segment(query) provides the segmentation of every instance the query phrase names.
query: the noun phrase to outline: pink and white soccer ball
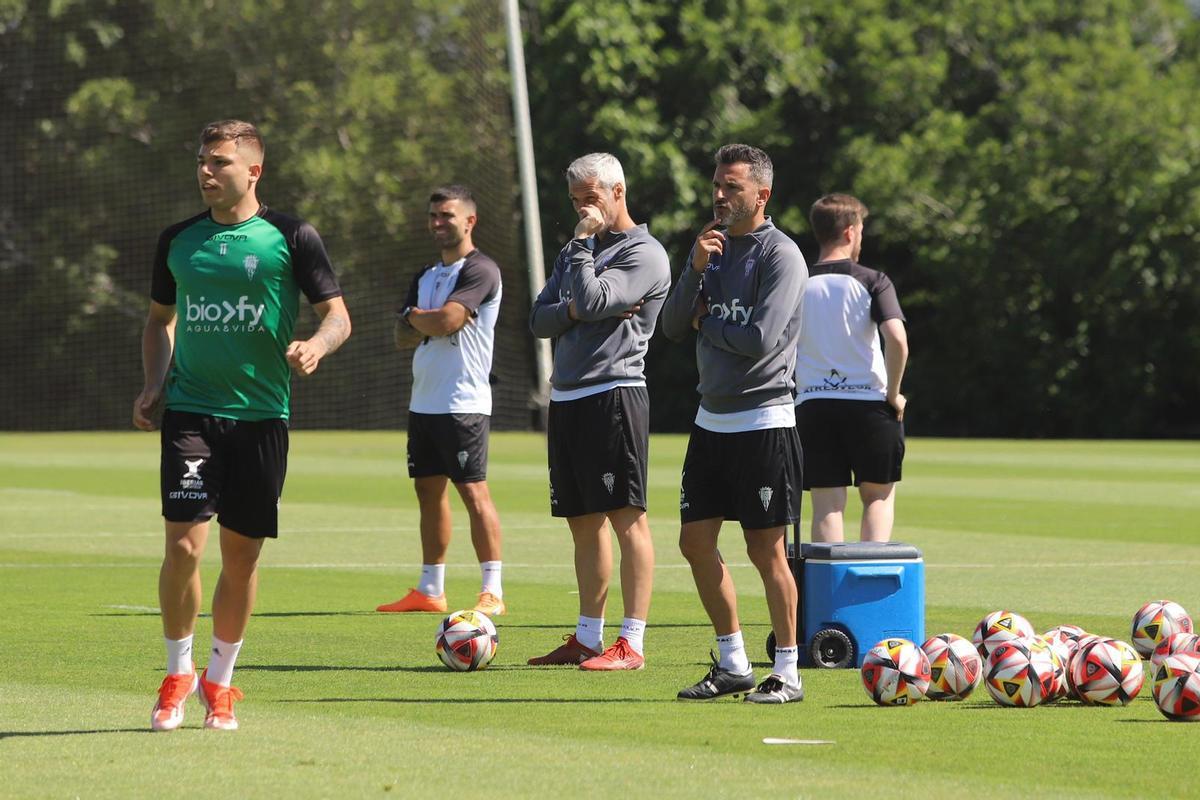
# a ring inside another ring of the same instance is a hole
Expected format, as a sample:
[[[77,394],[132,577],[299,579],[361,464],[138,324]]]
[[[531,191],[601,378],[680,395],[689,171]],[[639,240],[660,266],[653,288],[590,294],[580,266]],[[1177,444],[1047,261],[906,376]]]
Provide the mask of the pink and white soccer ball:
[[[1034,651],[1029,640],[1013,639],[997,645],[986,660],[984,667],[984,685],[995,701],[1003,706],[1032,707],[1054,699],[1054,665],[1049,647]]]
[[[1081,699],[1074,683],[1074,666],[1076,659],[1082,650],[1088,645],[1096,641],[1111,641],[1110,638],[1088,633],[1082,636],[1075,642],[1075,646],[1071,653],[1066,666],[1067,697],[1078,700]]]
[[[1035,630],[1026,618],[1017,613],[1001,609],[986,615],[977,625],[973,634],[972,641],[984,661],[998,645],[1014,639],[1026,639],[1035,636]]]
[[[1150,657],[1158,643],[1175,633],[1191,633],[1194,629],[1192,619],[1180,605],[1170,600],[1150,601],[1142,606],[1133,617],[1131,634],[1133,646],[1141,657]]]
[[[1090,705],[1127,705],[1137,696],[1144,682],[1142,659],[1129,643],[1111,639],[1101,639],[1082,645],[1072,661],[1072,682],[1080,700]]]
[[[1165,657],[1155,670],[1152,692],[1155,703],[1161,713],[1171,721],[1200,721],[1200,653],[1177,653]]]
[[[452,612],[440,622],[435,639],[435,651],[444,665],[454,671],[474,671],[486,668],[495,655],[498,645],[498,634],[488,615],[471,609]]]
[[[1158,643],[1150,657],[1152,674],[1165,657],[1179,653],[1195,653],[1200,654],[1200,633],[1174,633]]]
[[[866,653],[861,670],[861,677],[864,688],[875,703],[885,706],[904,706],[913,704],[924,697],[930,683],[930,665],[925,653],[914,643],[906,639],[894,638],[880,641]]]
[[[1070,650],[1065,643],[1044,634],[1029,640],[1030,649],[1035,657],[1049,659],[1053,677],[1051,684],[1051,694],[1045,701],[1057,700],[1067,696],[1069,689],[1066,675],[1067,665],[1070,659]]]
[[[932,700],[961,700],[969,696],[982,680],[983,668],[982,660],[972,643],[963,637],[952,633],[943,633],[930,638],[921,646],[930,663],[930,683],[925,696]]]

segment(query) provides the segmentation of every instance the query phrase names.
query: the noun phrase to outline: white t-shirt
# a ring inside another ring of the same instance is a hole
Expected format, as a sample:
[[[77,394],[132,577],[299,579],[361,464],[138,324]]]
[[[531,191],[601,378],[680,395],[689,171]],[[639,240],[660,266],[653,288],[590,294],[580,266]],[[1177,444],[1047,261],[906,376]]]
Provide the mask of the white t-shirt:
[[[796,404],[819,398],[862,400],[886,400],[887,377],[877,325],[889,319],[904,319],[892,281],[883,273],[866,268],[850,260],[818,262],[812,266],[804,294],[804,310],[797,352],[796,371]]]
[[[471,313],[471,319],[458,331],[448,336],[425,337],[415,351],[412,364],[413,382],[409,411],[426,414],[491,414],[492,404],[490,377],[494,345],[494,333],[502,295],[501,275],[497,263],[477,249],[464,258],[449,265],[438,263],[425,268],[414,278],[405,304],[425,310],[437,309],[452,301],[462,304]]]

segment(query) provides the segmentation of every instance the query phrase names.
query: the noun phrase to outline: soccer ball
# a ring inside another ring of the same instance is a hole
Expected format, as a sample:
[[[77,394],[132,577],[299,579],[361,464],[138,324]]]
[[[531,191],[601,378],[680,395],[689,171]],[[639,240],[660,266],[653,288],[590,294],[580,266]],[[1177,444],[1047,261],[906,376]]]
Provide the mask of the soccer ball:
[[[1034,650],[1028,640],[1014,639],[997,645],[984,663],[984,684],[991,696],[1000,705],[1018,707],[1033,707],[1054,698],[1054,672],[1053,651],[1047,647],[1039,650]]]
[[[1072,681],[1080,700],[1090,705],[1127,705],[1135,698],[1145,682],[1141,658],[1129,643],[1111,639],[1100,639],[1082,645],[1072,661]]]
[[[1042,634],[1042,637],[1054,643],[1065,645],[1068,649],[1072,653],[1080,638],[1088,635],[1086,631],[1079,626],[1067,624],[1057,626]]]
[[[1141,657],[1149,657],[1159,642],[1176,632],[1193,633],[1193,621],[1184,609],[1176,603],[1168,600],[1160,600],[1147,603],[1138,610],[1132,621],[1132,643]]]
[[[1200,653],[1177,653],[1164,657],[1155,672],[1152,692],[1155,703],[1162,714],[1172,721],[1200,721]]]
[[[925,695],[932,700],[961,700],[970,695],[982,680],[982,661],[971,642],[953,633],[943,633],[930,638],[921,646],[930,664],[930,683]]]
[[[1193,633],[1184,633],[1180,632],[1164,638],[1155,648],[1150,658],[1152,669],[1152,674],[1154,674],[1162,660],[1171,655],[1178,653],[1200,653],[1200,635]]]
[[[436,654],[448,668],[455,671],[473,671],[485,668],[494,657],[498,644],[498,634],[489,616],[474,610],[461,610],[449,614],[439,625],[435,641]]]
[[[972,640],[982,659],[986,660],[993,650],[1000,644],[1015,639],[1024,639],[1033,637],[1035,633],[1029,621],[1018,613],[1003,610],[993,612],[984,617],[975,628]]]
[[[1066,667],[1070,659],[1070,651],[1068,645],[1047,635],[1041,635],[1030,641],[1030,649],[1033,654],[1040,658],[1044,657],[1050,659],[1052,671],[1051,694],[1045,701],[1052,701],[1068,696],[1068,685],[1066,675]]]
[[[1067,697],[1078,700],[1081,699],[1074,682],[1074,667],[1076,659],[1080,652],[1088,645],[1095,641],[1109,641],[1108,637],[1104,637],[1093,634],[1085,634],[1075,641],[1074,647],[1071,651],[1066,667],[1065,677],[1067,685]]]
[[[921,699],[929,688],[931,675],[929,660],[923,651],[909,640],[896,638],[880,641],[866,653],[861,670],[862,683],[873,701],[881,706],[899,706],[910,705]]]

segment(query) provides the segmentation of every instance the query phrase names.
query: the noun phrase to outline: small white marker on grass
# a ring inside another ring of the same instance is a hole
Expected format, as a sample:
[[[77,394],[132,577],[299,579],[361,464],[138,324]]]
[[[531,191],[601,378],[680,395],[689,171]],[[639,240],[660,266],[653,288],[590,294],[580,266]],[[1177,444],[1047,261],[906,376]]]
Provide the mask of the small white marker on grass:
[[[762,743],[768,745],[832,745],[837,743],[832,740],[803,739],[781,738],[767,737],[762,739]]]

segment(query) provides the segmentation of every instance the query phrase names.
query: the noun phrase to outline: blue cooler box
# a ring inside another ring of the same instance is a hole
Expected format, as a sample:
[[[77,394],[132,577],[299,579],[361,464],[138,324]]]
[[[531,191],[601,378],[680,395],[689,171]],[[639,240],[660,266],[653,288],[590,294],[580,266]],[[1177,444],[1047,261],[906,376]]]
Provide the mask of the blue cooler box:
[[[801,663],[823,667],[861,667],[867,651],[879,641],[888,638],[904,638],[921,645],[924,641],[924,606],[925,594],[924,565],[921,550],[903,543],[848,542],[844,543],[810,543],[801,545],[802,601],[799,620],[805,644],[800,653]]]

